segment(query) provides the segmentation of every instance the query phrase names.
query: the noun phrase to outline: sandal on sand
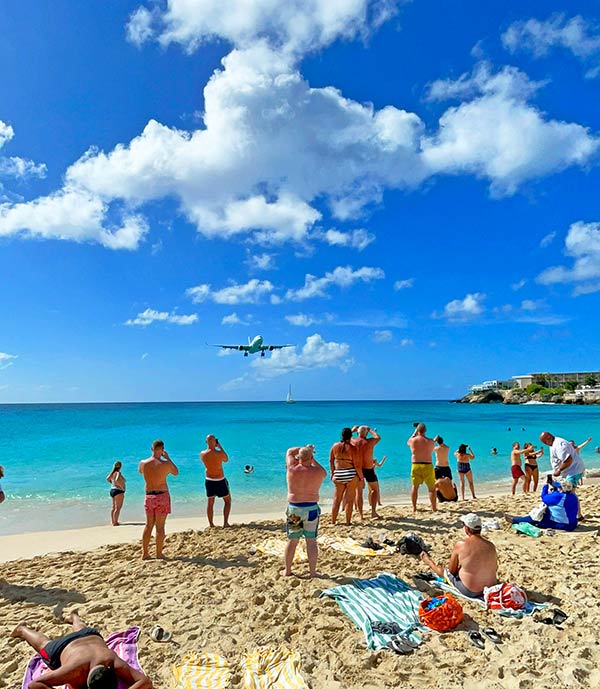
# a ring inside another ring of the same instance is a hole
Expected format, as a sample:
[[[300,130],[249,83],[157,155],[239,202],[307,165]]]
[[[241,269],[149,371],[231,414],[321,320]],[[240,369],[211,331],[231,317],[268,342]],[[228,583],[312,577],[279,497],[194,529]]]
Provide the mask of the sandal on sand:
[[[555,626],[561,625],[568,619],[568,615],[561,610],[557,608],[553,610],[553,614],[552,621]]]
[[[477,631],[468,631],[468,637],[472,645],[480,649],[485,649],[485,641],[482,635]]]
[[[502,637],[492,627],[486,627],[481,629],[482,634],[486,636],[489,640],[496,644],[502,643]]]
[[[160,625],[156,625],[149,630],[149,635],[154,641],[159,642],[167,642],[171,640],[172,636],[171,632],[166,631]]]
[[[394,635],[387,644],[388,649],[389,648],[399,655],[403,655],[411,653],[415,649],[403,641],[405,640]]]

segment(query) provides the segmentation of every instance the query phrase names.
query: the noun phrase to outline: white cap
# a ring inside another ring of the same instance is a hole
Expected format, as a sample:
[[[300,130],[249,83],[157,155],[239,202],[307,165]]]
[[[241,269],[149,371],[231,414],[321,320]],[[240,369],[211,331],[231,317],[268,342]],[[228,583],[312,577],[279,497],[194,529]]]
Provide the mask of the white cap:
[[[471,529],[476,530],[481,530],[482,526],[482,522],[480,517],[474,513],[470,513],[460,517],[460,519],[464,525]]]

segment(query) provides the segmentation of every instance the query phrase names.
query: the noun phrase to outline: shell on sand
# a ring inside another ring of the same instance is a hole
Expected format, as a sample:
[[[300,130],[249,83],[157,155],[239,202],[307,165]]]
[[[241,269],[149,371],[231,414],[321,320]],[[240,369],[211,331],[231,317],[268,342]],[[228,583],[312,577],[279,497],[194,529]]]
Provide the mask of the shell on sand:
[[[600,607],[597,600],[600,581],[600,549],[596,531],[600,525],[600,486],[586,486],[580,490],[583,510],[589,517],[577,532],[533,539],[510,531],[507,526],[489,535],[498,547],[501,579],[520,583],[534,600],[547,600],[570,615],[562,630],[535,623],[531,617],[520,620],[506,619],[465,602],[465,619],[456,631],[445,634],[432,633],[413,655],[399,657],[388,651],[367,652],[363,637],[332,600],[317,598],[323,588],[389,571],[411,582],[411,575],[424,569],[415,557],[398,555],[379,558],[363,558],[327,549],[320,550],[319,567],[325,578],[309,580],[306,562],[295,566],[298,578],[281,578],[279,559],[260,554],[250,547],[267,538],[283,537],[283,522],[267,522],[167,536],[166,561],[141,561],[137,545],[108,545],[90,552],[45,556],[0,565],[0,688],[19,689],[30,651],[24,642],[7,638],[16,623],[26,619],[51,636],[63,634],[69,628],[56,617],[77,606],[84,621],[106,633],[136,624],[146,631],[156,624],[172,631],[176,643],[156,644],[144,633],[140,639],[140,662],[158,689],[173,687],[171,665],[190,651],[221,653],[235,666],[243,653],[264,645],[285,644],[300,651],[302,674],[314,689],[378,689],[419,686],[431,689],[534,689],[600,686]],[[455,541],[461,536],[459,515],[472,510],[486,517],[527,513],[538,499],[522,495],[514,498],[497,497],[443,505],[435,516],[423,505],[414,518],[408,507],[383,507],[384,519],[351,527],[333,526],[324,515],[320,533],[364,539],[385,530],[395,540],[408,531],[418,531],[431,546],[434,559],[445,562]],[[464,630],[491,625],[503,635],[503,645],[487,644],[483,652],[471,647]],[[234,673],[232,687],[243,686],[239,667]]]

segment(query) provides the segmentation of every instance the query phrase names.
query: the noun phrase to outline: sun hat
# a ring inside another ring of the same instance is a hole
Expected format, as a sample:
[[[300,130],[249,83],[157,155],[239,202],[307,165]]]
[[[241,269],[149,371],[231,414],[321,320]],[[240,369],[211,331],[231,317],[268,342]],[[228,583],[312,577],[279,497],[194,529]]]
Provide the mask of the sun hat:
[[[460,519],[464,525],[471,529],[481,530],[482,526],[482,522],[480,516],[474,513],[469,513],[460,517]]]

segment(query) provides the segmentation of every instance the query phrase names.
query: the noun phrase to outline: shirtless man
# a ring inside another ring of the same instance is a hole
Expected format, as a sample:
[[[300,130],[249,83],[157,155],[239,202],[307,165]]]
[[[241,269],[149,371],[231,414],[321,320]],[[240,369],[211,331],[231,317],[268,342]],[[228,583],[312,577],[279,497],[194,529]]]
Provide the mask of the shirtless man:
[[[45,635],[29,628],[24,624],[19,624],[12,632],[11,637],[24,640],[39,654],[50,670],[28,684],[28,689],[46,689],[67,684],[74,689],[115,689],[121,683],[132,689],[152,689],[152,683],[148,677],[132,667],[109,649],[98,631],[83,624],[77,612],[73,611],[70,618],[74,632],[52,641]]]
[[[424,550],[421,554],[421,559],[434,573],[443,578],[465,596],[472,598],[482,598],[484,587],[492,586],[497,584],[497,555],[495,545],[481,535],[482,522],[480,516],[470,513],[461,517],[467,538],[456,543],[451,554],[449,562],[445,569],[435,563]]]
[[[299,539],[304,535],[306,542],[306,548],[311,579],[318,576],[316,568],[318,553],[317,539],[319,522],[321,511],[318,504],[320,488],[327,474],[326,469],[320,465],[314,456],[314,448],[311,444],[304,447],[295,447],[289,448],[286,454],[286,474],[288,490],[288,505],[286,513],[286,532],[288,540],[285,550],[285,567],[282,572],[283,576],[293,576],[292,566]]]
[[[436,479],[435,486],[436,494],[438,502],[454,502],[458,501],[458,493],[456,485],[451,479],[446,476],[441,478]]]
[[[512,495],[515,495],[517,485],[519,480],[525,476],[524,472],[521,465],[521,455],[526,454],[530,451],[529,448],[520,448],[519,442],[514,442],[512,446],[511,455],[511,474],[513,479],[511,491]],[[525,480],[523,483],[523,492],[525,492]]]
[[[446,477],[452,481],[452,472],[448,460],[450,448],[444,442],[441,436],[437,435],[434,439],[435,444],[433,451],[436,457],[436,462],[434,470],[436,479],[440,479]]]
[[[0,485],[0,503],[4,502],[5,498],[5,494],[3,491],[1,484]],[[0,478],[4,478],[4,470],[2,466],[0,466]]]
[[[379,486],[378,479],[375,472],[375,465],[373,456],[375,445],[380,441],[380,437],[376,430],[364,425],[362,426],[354,426],[351,432],[359,434],[352,442],[357,449],[362,465],[364,478],[359,485],[356,496],[356,505],[362,520],[363,514],[363,497],[364,481],[368,483],[368,501],[371,508],[371,518],[380,518],[376,510],[379,500]],[[370,438],[367,436],[371,434]]]
[[[411,482],[412,486],[411,491],[411,500],[414,513],[416,510],[419,486],[423,483],[427,484],[432,511],[437,512],[435,486],[435,474],[432,462],[432,454],[434,447],[434,441],[426,436],[426,426],[422,422],[416,425],[413,435],[408,439],[407,444],[411,450]]]
[[[155,440],[152,445],[152,456],[140,462],[138,470],[143,476],[145,481],[145,495],[144,506],[146,518],[146,523],[142,538],[142,560],[149,559],[148,549],[153,529],[156,527],[156,555],[158,559],[162,559],[165,536],[165,523],[168,515],[171,511],[171,502],[167,482],[168,475],[178,476],[179,471],[164,448],[163,440]]]
[[[223,513],[224,521],[224,528],[229,527],[229,518],[231,507],[231,499],[228,481],[224,476],[223,463],[228,462],[228,456],[215,436],[210,433],[206,438],[207,449],[200,452],[200,458],[206,469],[205,486],[207,498],[207,516],[210,528],[214,528],[214,507],[215,497],[223,498],[224,503]]]

